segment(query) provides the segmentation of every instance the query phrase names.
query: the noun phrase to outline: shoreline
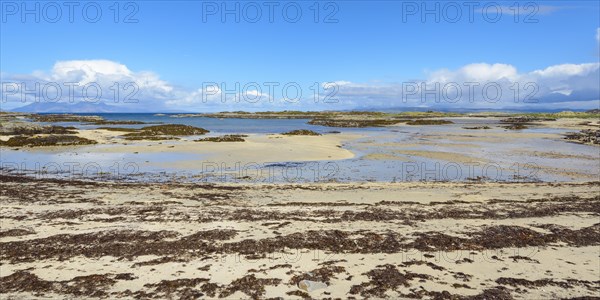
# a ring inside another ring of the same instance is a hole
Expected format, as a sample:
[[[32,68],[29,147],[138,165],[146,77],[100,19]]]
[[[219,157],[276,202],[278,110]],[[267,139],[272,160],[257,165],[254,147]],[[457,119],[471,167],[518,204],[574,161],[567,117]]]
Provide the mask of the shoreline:
[[[1,176],[4,185],[0,200],[2,211],[0,245],[3,273],[0,277],[2,295],[18,299],[43,297],[178,298],[192,294],[213,298],[266,298],[283,295],[291,299],[332,297],[336,298],[397,297],[429,298],[443,297],[563,298],[594,296],[600,291],[596,265],[600,240],[600,199],[597,194],[600,181],[584,183],[370,183],[324,183],[273,185],[154,183],[150,184],[85,182],[76,180],[33,179],[20,176]],[[303,290],[298,283],[305,279],[325,283],[325,287],[312,291]]]
[[[340,181],[347,182],[376,180],[382,182],[430,180],[439,181],[530,181],[560,182],[567,181],[588,181],[596,178],[598,161],[591,159],[597,151],[595,145],[582,145],[565,139],[564,133],[573,130],[588,130],[595,127],[596,123],[575,118],[563,118],[552,121],[541,119],[533,123],[528,119],[488,117],[460,117],[444,118],[455,122],[450,124],[437,124],[438,117],[426,119],[437,125],[410,125],[403,123],[381,127],[376,130],[358,129],[335,131],[320,128],[320,134],[309,130],[299,132],[315,135],[293,135],[262,133],[249,133],[237,138],[239,142],[197,142],[197,138],[216,136],[217,141],[223,133],[208,133],[202,128],[178,125],[172,135],[140,137],[133,140],[126,139],[131,132],[140,135],[143,129],[119,128],[119,123],[136,125],[139,121],[113,121],[91,116],[41,115],[42,120],[78,120],[85,122],[108,123],[117,130],[90,128],[54,127],[54,131],[72,132],[65,135],[84,141],[94,141],[92,145],[25,147],[2,147],[4,170],[39,172],[41,176],[71,172],[70,165],[76,164],[80,166],[96,165],[98,180],[117,175],[117,179],[149,181],[181,180],[222,182],[227,180],[258,183],[262,181],[283,183],[295,180],[306,182]],[[503,123],[529,124],[529,129],[519,130],[502,129]],[[15,126],[32,126],[39,132],[46,130],[35,123],[19,120]],[[5,141],[16,135],[1,135],[0,139]],[[36,162],[44,165],[39,170],[30,165]],[[4,124],[3,130],[10,130],[10,121]],[[167,124],[149,127],[159,128],[172,126]],[[428,170],[434,170],[435,174],[431,180]],[[29,136],[51,136],[52,134],[34,134]],[[358,114],[350,117],[359,119],[365,116]],[[73,172],[66,176],[77,177],[77,172]],[[288,172],[302,174],[296,178]],[[127,165],[132,168],[114,170]],[[130,178],[120,175],[136,175]]]

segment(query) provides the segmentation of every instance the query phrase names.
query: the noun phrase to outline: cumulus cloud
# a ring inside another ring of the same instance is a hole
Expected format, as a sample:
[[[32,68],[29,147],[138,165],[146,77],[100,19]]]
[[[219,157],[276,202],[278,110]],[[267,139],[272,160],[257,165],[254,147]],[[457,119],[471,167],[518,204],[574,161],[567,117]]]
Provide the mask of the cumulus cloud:
[[[135,71],[120,63],[108,60],[73,60],[69,61],[57,61],[50,71],[35,71],[30,74],[14,74],[2,73],[2,109],[11,109],[36,102],[47,103],[102,103],[117,107],[125,111],[203,111],[283,109],[332,109],[326,106],[321,107],[311,99],[309,86],[300,86],[292,84],[286,89],[283,82],[274,87],[267,86],[274,83],[228,83],[224,86],[216,83],[207,83],[199,88],[186,88],[161,80],[159,75],[148,71]],[[300,90],[301,96],[296,97],[296,90]],[[327,95],[318,95],[319,100]]]
[[[340,85],[339,97],[343,99],[350,98],[366,107],[387,107],[478,108],[500,109],[514,107],[538,107],[542,109],[553,107],[570,108],[575,101],[586,107],[598,107],[600,88],[598,84],[600,80],[599,63],[557,65],[521,74],[513,65],[477,63],[467,65],[455,70],[444,69],[431,72],[426,79],[407,81],[398,83],[371,85],[347,83]]]
[[[429,81],[441,82],[458,81],[475,82],[492,81],[503,80],[501,79],[514,80],[518,76],[516,68],[514,66],[505,64],[495,64],[477,63],[467,65],[455,71],[452,71],[445,69],[433,72],[430,76]]]
[[[145,71],[135,72],[130,70],[126,65],[107,60],[73,60],[69,61],[57,61],[49,72],[36,71],[31,74],[9,74],[3,73],[2,80],[2,102],[28,104],[34,102],[54,102],[78,103],[82,101],[92,103],[106,103],[118,106],[149,105],[162,105],[169,99],[182,96],[181,91],[177,91],[172,85],[160,79],[158,75],[152,72]]]
[[[526,107],[541,108],[597,108],[600,96],[600,63],[554,65],[529,72],[519,72],[516,67],[508,64],[473,63],[453,70],[442,69],[427,73],[423,79],[387,83],[379,82],[358,83],[344,80],[321,83],[317,93],[314,87],[290,84],[287,95],[284,91],[286,83],[280,83],[275,87],[269,87],[265,83],[247,84],[242,83],[236,84],[206,83],[201,87],[187,89],[162,80],[157,74],[147,71],[135,71],[120,63],[107,60],[58,61],[50,71],[37,71],[30,74],[10,74],[1,72],[3,110],[28,104],[38,97],[42,101],[75,103],[92,100],[137,111],[214,111],[237,110],[315,110],[374,109],[420,107],[456,109],[475,108],[483,109],[487,108],[496,109]],[[55,86],[62,88],[60,99],[56,98]],[[96,97],[98,87],[101,91],[101,96]],[[296,88],[303,93],[297,97]]]

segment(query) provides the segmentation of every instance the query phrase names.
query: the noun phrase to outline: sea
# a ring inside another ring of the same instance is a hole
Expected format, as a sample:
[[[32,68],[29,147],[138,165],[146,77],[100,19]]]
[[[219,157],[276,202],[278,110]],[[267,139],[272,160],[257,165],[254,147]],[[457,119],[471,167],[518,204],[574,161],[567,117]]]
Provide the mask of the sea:
[[[308,124],[309,119],[252,119],[197,117],[180,117],[176,114],[112,113],[81,114],[96,115],[108,120],[120,121],[124,120],[145,122],[139,125],[114,125],[113,127],[139,128],[156,124],[182,124],[205,128],[211,132],[206,136],[216,136],[224,134],[275,134],[300,129],[306,129],[325,134],[353,133],[362,137],[344,143],[340,146],[355,153],[355,157],[342,160],[304,161],[276,161],[252,164],[247,162],[225,165],[207,160],[201,164],[183,165],[176,162],[203,159],[196,153],[169,152],[153,153],[110,153],[94,151],[95,147],[112,147],[107,145],[55,148],[50,151],[38,148],[23,149],[0,148],[0,171],[5,174],[23,174],[36,177],[102,181],[146,182],[267,183],[368,182],[411,182],[415,181],[468,182],[561,182],[597,180],[600,163],[597,146],[570,143],[562,139],[562,135],[572,130],[565,128],[534,127],[516,132],[501,128],[497,118],[448,118],[455,124],[426,126],[397,126],[362,128],[335,128]],[[472,138],[480,132],[462,128],[475,125],[492,127],[485,131],[483,139]],[[92,130],[100,126],[69,122],[52,124]],[[165,141],[175,146],[177,141]],[[463,157],[471,157],[468,162]]]

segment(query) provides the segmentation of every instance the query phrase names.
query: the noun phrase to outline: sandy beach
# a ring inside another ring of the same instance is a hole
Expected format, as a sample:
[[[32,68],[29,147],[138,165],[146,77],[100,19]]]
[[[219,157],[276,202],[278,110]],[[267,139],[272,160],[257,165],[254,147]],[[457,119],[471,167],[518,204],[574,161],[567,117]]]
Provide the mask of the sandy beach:
[[[149,141],[139,141],[122,143],[114,146],[98,149],[98,153],[140,152],[151,153],[195,153],[204,159],[190,160],[177,162],[176,166],[197,165],[206,160],[233,164],[237,162],[248,163],[252,162],[259,163],[278,161],[296,161],[335,160],[348,159],[355,156],[351,151],[341,148],[341,143],[361,137],[359,135],[345,134],[334,134],[319,136],[288,136],[278,134],[264,135],[249,135],[244,143],[225,143],[195,142],[191,140],[185,140],[165,143]],[[108,143],[114,141],[115,133],[105,130],[81,130],[78,136]]]
[[[596,126],[579,119],[538,123],[525,130],[506,130],[497,118],[455,118],[452,123],[434,127],[397,124],[374,130],[300,131],[295,134],[251,133],[234,136],[238,141],[200,141],[201,135],[151,135],[147,129],[120,129],[35,127],[37,134],[2,135],[4,144],[14,137],[55,141],[47,131],[65,132],[85,144],[41,146],[3,146],[0,204],[0,294],[7,299],[89,298],[115,299],[466,299],[593,299],[599,295],[600,197],[597,146],[565,141],[565,130],[585,130]],[[236,170],[240,165],[259,164],[268,170],[305,171],[303,181],[293,176],[281,179],[269,173],[265,181],[255,179],[266,175]],[[448,181],[448,165],[462,171],[475,166],[498,166],[496,171],[508,172],[508,179],[468,173]],[[105,177],[104,171],[128,162],[145,169],[133,174],[118,172]],[[81,164],[97,165],[96,176],[86,176],[59,166]],[[17,130],[6,124],[5,131],[19,133],[36,124],[19,122]],[[43,169],[7,168],[35,163],[44,164]],[[511,174],[523,161],[535,167]],[[180,126],[169,129],[200,132],[201,128]],[[229,135],[210,133],[209,138],[222,139]],[[399,173],[396,168],[410,167],[410,174]],[[387,172],[394,177],[390,180],[376,175]],[[129,140],[128,132],[141,133]],[[199,172],[185,177],[185,171]]]
[[[2,227],[0,243],[2,263],[2,291],[8,299],[82,298],[95,297],[117,299],[150,298],[173,299],[214,298],[238,299],[251,298],[383,298],[548,299],[598,296],[600,290],[598,252],[600,237],[598,182],[562,184],[443,183],[256,185],[123,184],[29,179],[4,175],[1,202]],[[325,283],[325,287],[308,292],[297,287],[301,279]]]

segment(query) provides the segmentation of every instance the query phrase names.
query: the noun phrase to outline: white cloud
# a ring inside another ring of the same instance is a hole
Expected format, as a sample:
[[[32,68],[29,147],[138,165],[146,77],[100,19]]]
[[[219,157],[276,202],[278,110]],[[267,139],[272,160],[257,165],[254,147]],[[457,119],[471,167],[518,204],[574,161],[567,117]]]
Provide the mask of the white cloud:
[[[538,5],[537,3],[530,2],[521,4],[509,6],[503,6],[496,3],[488,3],[483,7],[479,7],[474,10],[479,13],[484,13],[488,14],[493,17],[497,11],[503,15],[523,15],[528,17],[532,20],[538,19],[534,16],[539,15],[547,15],[565,8],[565,7],[554,6],[546,5]]]
[[[533,75],[543,77],[556,77],[561,78],[567,76],[585,76],[589,74],[598,70],[598,63],[589,63],[585,64],[564,64],[552,66],[546,68],[542,70],[536,70],[530,73]]]
[[[173,87],[166,82],[159,79],[158,75],[151,72],[134,72],[129,70],[127,66],[119,63],[107,60],[74,60],[70,61],[60,61],[54,64],[49,81],[61,82],[72,81],[84,85],[93,82],[109,84],[119,82],[123,84],[130,83],[135,83],[141,90],[145,90],[149,89],[155,92],[168,93],[173,91]]]
[[[555,106],[565,103],[579,102],[592,107],[599,105],[600,83],[600,63],[574,64],[565,64],[552,66],[526,73],[519,73],[515,66],[504,64],[494,64],[478,63],[464,66],[456,70],[444,69],[432,72],[427,79],[409,81],[400,83],[369,85],[362,83],[349,83],[339,86],[339,97],[343,103],[347,98],[364,107],[419,107],[426,106],[430,107],[483,108],[502,108],[518,106],[530,106],[535,105],[543,109],[551,103]]]
[[[456,71],[452,71],[445,69],[433,72],[429,77],[429,81],[442,82],[456,81],[458,80],[468,82],[495,81],[504,79],[513,80],[517,77],[517,69],[511,65],[503,64],[496,64],[476,63],[464,66]]]
[[[50,72],[36,71],[31,74],[3,74],[2,100],[6,99],[10,102],[22,102],[25,90],[37,90],[37,98],[31,95],[25,96],[25,105],[36,101],[43,102],[78,102],[83,100],[94,103],[105,102],[114,105],[149,105],[164,105],[165,100],[180,96],[182,91],[176,91],[172,85],[160,79],[156,73],[144,71],[136,72],[129,69],[126,65],[107,60],[73,60],[56,62]],[[7,84],[13,85],[9,89],[5,88]],[[16,83],[18,90],[13,92]]]
[[[599,63],[555,65],[529,72],[519,72],[516,67],[508,64],[473,63],[453,70],[443,69],[431,72],[423,79],[401,82],[384,83],[380,82],[358,83],[341,80],[322,83],[320,95],[314,95],[312,87],[302,86],[303,98],[296,102],[287,101],[281,94],[282,83],[273,96],[267,87],[251,87],[238,93],[224,92],[217,86],[205,86],[194,89],[185,89],[165,81],[153,72],[131,70],[124,64],[107,60],[58,61],[49,72],[37,71],[30,74],[15,74],[1,73],[3,84],[7,82],[25,83],[30,90],[36,82],[43,86],[49,83],[56,83],[63,87],[62,101],[68,101],[70,96],[65,83],[76,83],[78,87],[94,83],[102,88],[102,101],[108,104],[128,106],[139,111],[172,111],[277,110],[291,109],[312,110],[332,110],[374,108],[429,107],[436,108],[499,108],[536,105],[541,108],[560,107],[598,107],[600,88]],[[29,104],[21,102],[22,95],[2,88],[2,99],[7,98],[11,107]],[[493,87],[489,92],[498,87],[502,95],[492,101],[483,97],[484,87],[488,85]],[[84,96],[80,88],[75,90],[75,102],[81,101]],[[138,103],[123,103],[126,96],[133,94]],[[114,95],[115,83],[120,89],[119,101],[115,102]],[[461,95],[454,94],[456,85],[461,88]],[[525,99],[535,99],[538,103],[526,103]],[[430,97],[432,89],[438,98]],[[469,90],[469,85],[473,86],[473,90]]]
[[[132,72],[124,65],[112,61],[104,60],[73,60],[71,61],[58,61],[53,67],[51,77],[53,80],[78,79],[82,83],[94,82],[94,81],[98,80],[98,76],[110,76],[118,78],[125,78],[132,77]]]

